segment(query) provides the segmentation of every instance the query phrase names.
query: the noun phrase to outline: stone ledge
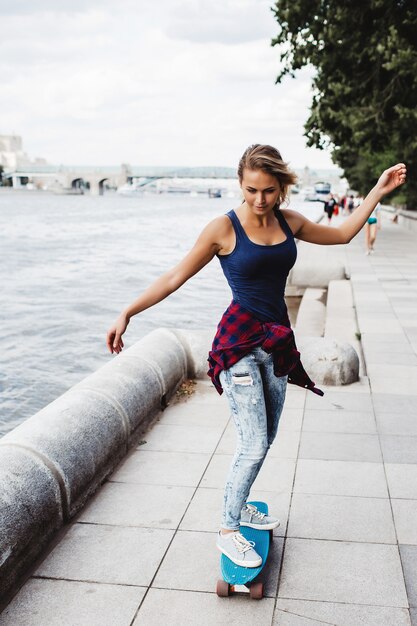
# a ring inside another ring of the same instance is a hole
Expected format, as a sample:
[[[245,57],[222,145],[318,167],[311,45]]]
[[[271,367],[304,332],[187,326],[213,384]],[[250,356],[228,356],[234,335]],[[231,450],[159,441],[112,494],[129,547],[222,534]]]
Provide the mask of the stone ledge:
[[[0,587],[3,598],[12,592],[60,527],[77,513],[111,473],[184,380],[189,372],[196,373],[196,368],[202,369],[200,357],[194,355],[200,344],[185,331],[173,331],[161,328],[150,333],[7,434],[0,441],[0,498],[2,514],[0,521]]]

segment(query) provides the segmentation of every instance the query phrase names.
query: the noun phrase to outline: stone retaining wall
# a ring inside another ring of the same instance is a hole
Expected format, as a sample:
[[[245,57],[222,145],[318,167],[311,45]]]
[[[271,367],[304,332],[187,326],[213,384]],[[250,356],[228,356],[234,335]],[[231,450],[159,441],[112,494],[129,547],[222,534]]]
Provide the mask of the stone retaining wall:
[[[394,207],[387,205],[382,205],[382,209],[384,213],[392,219],[395,217],[398,224],[413,232],[417,232],[417,211],[412,211],[400,209],[395,209]]]
[[[138,440],[141,434],[173,395],[183,380],[201,373],[207,348],[202,359],[200,352],[208,333],[196,339],[196,333],[158,329],[146,336],[0,439],[0,599],[6,597],[19,581],[27,575],[27,571],[48,544],[56,531],[75,515]]]

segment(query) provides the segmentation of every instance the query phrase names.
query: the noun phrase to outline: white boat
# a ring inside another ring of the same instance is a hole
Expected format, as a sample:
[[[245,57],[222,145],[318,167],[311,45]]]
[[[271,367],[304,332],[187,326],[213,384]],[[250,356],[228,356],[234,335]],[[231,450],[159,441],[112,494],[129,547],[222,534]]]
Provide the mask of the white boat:
[[[143,185],[136,183],[127,183],[117,188],[117,193],[123,195],[135,195],[142,194],[144,193],[144,189]]]

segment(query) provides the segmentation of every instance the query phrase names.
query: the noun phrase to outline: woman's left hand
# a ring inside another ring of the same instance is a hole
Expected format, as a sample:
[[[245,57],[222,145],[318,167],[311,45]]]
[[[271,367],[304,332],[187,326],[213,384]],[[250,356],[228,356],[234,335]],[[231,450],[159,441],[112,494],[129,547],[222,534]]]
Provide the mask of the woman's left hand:
[[[384,171],[380,177],[376,185],[376,188],[383,197],[393,191],[397,187],[405,183],[406,179],[406,167],[404,163],[400,163]]]

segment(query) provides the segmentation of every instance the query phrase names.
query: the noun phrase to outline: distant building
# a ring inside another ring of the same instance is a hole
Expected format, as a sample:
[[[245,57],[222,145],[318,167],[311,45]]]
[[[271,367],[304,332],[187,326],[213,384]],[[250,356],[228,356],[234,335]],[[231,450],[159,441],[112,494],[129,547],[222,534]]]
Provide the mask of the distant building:
[[[13,170],[23,166],[47,164],[46,159],[40,158],[30,159],[26,152],[23,151],[23,145],[21,136],[15,135],[0,135],[0,164],[6,169]]]

